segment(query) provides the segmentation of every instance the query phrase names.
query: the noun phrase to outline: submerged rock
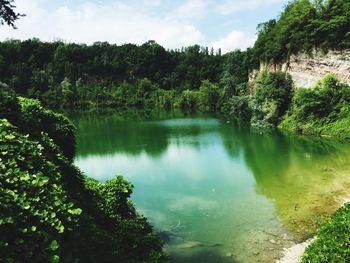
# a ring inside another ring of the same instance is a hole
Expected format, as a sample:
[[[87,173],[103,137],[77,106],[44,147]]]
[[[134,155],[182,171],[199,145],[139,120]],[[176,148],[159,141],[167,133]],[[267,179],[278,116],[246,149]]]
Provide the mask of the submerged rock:
[[[171,231],[159,231],[158,234],[161,239],[166,243],[172,243],[179,240],[180,239],[181,239],[178,235]]]
[[[180,243],[175,246],[177,248],[184,249],[200,247],[217,247],[223,245],[219,243],[207,244],[204,243],[199,241],[185,241],[181,243]]]
[[[196,241],[186,241],[177,245],[176,246],[177,248],[184,249],[199,247],[205,246],[202,242]]]

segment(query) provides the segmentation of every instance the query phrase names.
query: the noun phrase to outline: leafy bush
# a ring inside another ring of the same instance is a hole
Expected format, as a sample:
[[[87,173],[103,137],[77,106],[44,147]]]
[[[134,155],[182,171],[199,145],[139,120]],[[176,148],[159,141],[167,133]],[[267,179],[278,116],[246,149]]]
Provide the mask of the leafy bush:
[[[145,218],[138,215],[129,199],[133,187],[120,176],[106,183],[101,183],[85,177],[72,163],[65,155],[63,151],[64,147],[58,147],[55,141],[59,143],[73,131],[67,119],[43,108],[38,101],[20,98],[12,100],[22,107],[16,114],[16,118],[8,118],[15,121],[17,128],[5,119],[0,119],[0,257],[2,262],[134,262],[166,262],[167,260],[162,250],[162,244]],[[7,105],[7,100],[2,100],[0,105]],[[12,96],[2,96],[8,99]]]
[[[73,229],[78,222],[81,211],[69,198],[67,192],[63,187],[62,176],[57,166],[53,163],[46,159],[43,145],[28,139],[28,136],[20,135],[8,121],[0,119],[0,158],[1,162],[0,169],[0,244],[1,258],[7,262],[41,262],[50,260],[55,261],[59,258],[59,249],[63,234],[68,229]]]
[[[350,86],[340,82],[334,74],[329,74],[312,89],[298,89],[293,97],[291,107],[283,119],[279,127],[285,129],[300,132],[304,134],[309,134],[329,136],[333,136],[343,138],[350,138],[350,117],[349,113],[350,93]]]
[[[167,110],[173,108],[175,100],[179,95],[173,90],[164,90],[160,89],[158,92],[159,98],[158,102],[158,106]]]
[[[0,83],[0,116],[1,116],[14,119],[16,114],[20,111],[20,106],[18,102],[17,96],[13,90],[9,88],[6,84]]]
[[[185,110],[195,110],[197,107],[199,99],[198,96],[198,91],[194,91],[190,90],[187,89],[182,92],[181,95],[176,104],[181,108]]]
[[[233,116],[241,120],[246,120],[250,121],[252,112],[251,106],[250,106],[249,102],[253,98],[249,95],[244,95],[242,96],[233,96],[229,101],[226,106],[227,107],[229,108],[229,112],[230,116]]]
[[[275,126],[277,125],[281,118],[288,108],[290,104],[293,92],[293,82],[290,75],[279,71],[270,73],[265,71],[261,73],[258,77],[255,86],[254,103],[252,124],[256,124],[260,126],[266,126],[270,125]]]
[[[45,109],[38,100],[24,98],[16,96],[12,90],[5,89],[0,92],[0,118],[5,118],[18,127],[22,133],[30,135],[32,139],[40,140],[41,136],[41,132],[47,133],[61,149],[68,158],[73,158],[75,150],[75,127],[68,119],[61,114],[56,113],[50,110]]]
[[[218,86],[208,81],[203,81],[201,86],[199,90],[198,98],[199,108],[206,111],[216,111],[219,105],[220,97],[221,97],[220,90]]]
[[[232,97],[226,105],[229,109],[230,115],[235,117],[242,118],[249,121],[252,125],[266,128],[276,127],[281,118],[289,106],[293,93],[293,83],[290,75],[282,72],[262,72],[258,77],[255,84],[253,92],[249,96],[248,92],[241,91],[239,95]]]
[[[147,262],[165,262],[166,258],[162,251],[162,245],[157,235],[155,234],[145,218],[138,216],[131,202],[128,200],[132,192],[133,186],[122,178],[120,175],[114,179],[110,180],[105,183],[101,183],[93,179],[89,178],[86,179],[86,188],[93,193],[93,201],[99,212],[101,214],[111,222],[117,225],[115,227],[110,229],[112,236],[118,237],[114,239],[115,244],[115,248],[118,253],[118,258],[120,262],[143,262],[147,259]]]
[[[278,120],[278,114],[277,105],[276,101],[272,100],[266,99],[262,102],[259,103],[257,99],[254,97],[253,99],[249,101],[249,104],[252,112],[251,125],[254,126],[262,128],[271,128],[275,127]]]
[[[21,122],[17,125],[22,128],[22,132],[30,134],[36,138],[39,138],[42,131],[47,133],[52,140],[61,148],[66,157],[73,158],[75,151],[75,128],[71,121],[61,114],[56,113],[50,110],[43,108],[38,100],[30,99],[19,97],[19,102],[21,106],[20,121]]]
[[[310,245],[306,249],[302,261],[303,263],[334,262],[350,262],[350,204],[346,204],[345,206],[337,210],[326,223],[324,223],[320,229],[317,234],[317,239]]]

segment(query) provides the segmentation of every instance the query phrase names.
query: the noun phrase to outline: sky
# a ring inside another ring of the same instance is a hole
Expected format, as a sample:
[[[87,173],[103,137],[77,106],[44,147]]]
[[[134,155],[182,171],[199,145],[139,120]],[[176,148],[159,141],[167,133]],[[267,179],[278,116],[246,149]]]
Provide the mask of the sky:
[[[43,41],[51,41],[62,40],[66,42],[70,42],[91,44],[98,41],[119,44],[130,43],[141,44],[149,40],[154,40],[165,48],[174,49],[196,44],[221,49],[223,53],[238,49],[245,49],[253,44],[256,38],[256,28],[258,24],[277,17],[282,11],[288,0],[104,0],[15,0],[16,11],[27,15],[16,22],[17,30],[7,26],[0,26],[0,40],[11,39],[21,39],[38,38]]]

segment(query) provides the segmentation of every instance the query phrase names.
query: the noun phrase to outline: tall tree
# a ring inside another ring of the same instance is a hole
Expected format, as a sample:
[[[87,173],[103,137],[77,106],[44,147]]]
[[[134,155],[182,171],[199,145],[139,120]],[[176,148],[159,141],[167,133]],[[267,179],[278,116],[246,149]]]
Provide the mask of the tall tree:
[[[6,24],[16,29],[16,27],[14,23],[20,17],[25,15],[23,14],[17,13],[13,10],[17,7],[13,4],[14,2],[14,0],[0,0],[0,23],[3,24],[1,25]]]

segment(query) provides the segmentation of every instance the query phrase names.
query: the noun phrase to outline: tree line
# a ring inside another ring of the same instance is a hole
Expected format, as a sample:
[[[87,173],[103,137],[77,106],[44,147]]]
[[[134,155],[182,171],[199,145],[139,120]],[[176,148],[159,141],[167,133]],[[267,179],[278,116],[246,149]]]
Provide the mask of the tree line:
[[[72,163],[74,155],[75,129],[68,119],[43,107],[39,101],[20,97],[15,94],[41,99],[45,104],[54,105],[76,106],[90,104],[133,107],[161,106],[167,108],[177,106],[185,109],[216,110],[221,108],[233,117],[244,119],[256,126],[273,127],[309,134],[350,138],[350,87],[340,81],[333,75],[328,75],[312,89],[294,89],[291,77],[283,72],[261,72],[253,85],[247,86],[249,71],[258,67],[261,62],[276,63],[287,60],[290,55],[303,51],[310,52],[315,48],[324,50],[349,48],[350,4],[349,0],[296,0],[290,2],[278,19],[261,24],[258,28],[258,39],[253,47],[244,51],[236,50],[224,55],[196,45],[178,50],[167,50],[151,40],[142,45],[127,44],[119,46],[100,42],[90,45],[56,42],[48,43],[33,39],[24,41],[10,40],[0,43],[0,255],[6,255],[5,262],[57,262],[61,261],[104,262],[167,262],[161,242],[145,218],[137,214],[129,199],[133,187],[120,176],[104,184],[85,177]],[[348,232],[341,231],[341,238],[335,239],[328,235],[330,229],[324,228],[327,232],[308,250],[304,261],[333,261],[342,258],[349,258],[349,250],[335,241],[348,239]],[[21,14],[12,12],[13,0],[0,1],[0,22],[12,25]],[[330,223],[331,227],[350,213],[346,210],[344,215],[338,212],[339,219]]]
[[[42,42],[37,39],[30,39],[25,41],[11,40],[0,42],[0,79],[3,84],[11,88],[20,95],[41,99],[46,104],[51,105],[57,103],[66,105],[91,103],[98,104],[107,104],[108,106],[143,107],[148,104],[153,105],[163,102],[162,106],[168,107],[170,102],[180,107],[191,103],[186,102],[187,95],[194,91],[190,96],[197,98],[204,81],[217,85],[224,86],[229,84],[228,90],[234,89],[233,84],[244,82],[248,81],[248,64],[247,53],[237,50],[228,54],[222,55],[217,51],[196,45],[176,50],[167,50],[152,40],[140,45],[131,44],[117,45],[99,42],[90,45],[58,42]]]
[[[223,57],[218,52],[214,54],[213,50],[196,45],[178,50],[167,50],[152,40],[140,45],[130,44],[116,45],[105,42],[97,42],[91,45],[57,42],[42,42],[37,39],[30,39],[25,41],[9,40],[0,43],[0,60],[1,66],[0,79],[19,93],[33,95],[37,92],[43,93],[58,85],[66,78],[74,84],[78,81],[88,84],[102,84],[108,86],[125,82],[134,84],[137,80],[146,78],[163,89],[194,89],[199,87],[202,80],[217,82],[222,71]]]
[[[279,17],[258,25],[258,37],[253,48],[254,57],[256,58],[256,64],[260,61],[267,63],[277,63],[287,61],[290,56],[302,52],[306,52],[310,53],[315,49],[321,50],[325,52],[331,49],[343,49],[350,48],[350,1],[346,0],[295,0],[288,3]]]
[[[245,89],[249,73],[252,69],[259,68],[260,63],[278,63],[287,61],[290,56],[299,52],[312,52],[315,48],[321,50],[350,48],[350,2],[346,0],[295,0],[288,3],[279,17],[258,25],[258,37],[253,47],[244,51],[236,50],[223,55],[219,51],[195,45],[175,50],[168,50],[151,40],[141,45],[130,44],[118,45],[98,41],[92,45],[57,42],[43,42],[37,39],[30,39],[25,41],[11,40],[0,42],[0,81],[21,95],[40,99],[45,104],[51,106],[64,105],[70,107],[96,105],[124,107],[147,107],[147,105],[155,105],[166,108],[175,107],[205,109],[221,109],[231,96],[237,95]],[[209,84],[211,86],[210,95],[214,97],[207,100],[208,94],[199,91],[204,82],[204,91]],[[208,100],[211,104],[202,102]]]

